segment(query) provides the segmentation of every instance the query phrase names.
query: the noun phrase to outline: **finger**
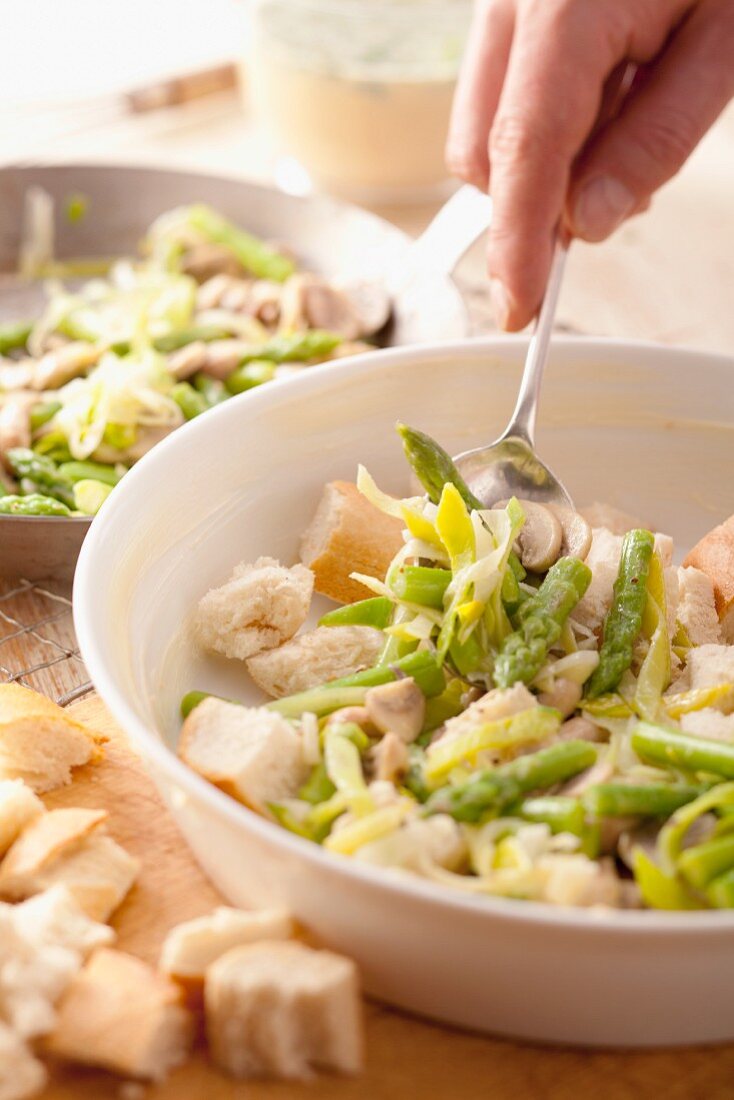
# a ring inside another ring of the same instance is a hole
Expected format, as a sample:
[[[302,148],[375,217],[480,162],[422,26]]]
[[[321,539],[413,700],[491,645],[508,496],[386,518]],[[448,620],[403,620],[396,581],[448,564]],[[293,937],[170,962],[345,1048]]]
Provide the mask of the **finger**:
[[[476,6],[466,52],[462,65],[454,97],[446,149],[446,162],[451,173],[483,190],[487,190],[489,169],[488,138],[504,79],[511,45],[514,25],[514,0],[484,0]]]
[[[704,0],[678,29],[663,54],[634,93],[628,99],[621,114],[596,139],[575,170],[568,201],[567,220],[573,233],[589,241],[601,241],[678,171],[734,93],[734,7],[729,0]]]
[[[572,164],[596,117],[605,80],[619,59],[621,46],[608,38],[601,5],[570,5],[551,0],[523,6],[519,10],[506,79],[490,138],[490,159],[494,208],[488,259],[496,316],[501,328],[520,329],[532,319],[541,301],[550,266],[554,232],[563,210]]]

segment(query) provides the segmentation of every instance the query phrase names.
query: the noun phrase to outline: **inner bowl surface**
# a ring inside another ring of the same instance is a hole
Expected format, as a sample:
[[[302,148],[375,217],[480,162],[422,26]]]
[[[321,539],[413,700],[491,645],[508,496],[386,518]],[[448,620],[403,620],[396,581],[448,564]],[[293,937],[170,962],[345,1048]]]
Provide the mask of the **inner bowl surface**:
[[[683,914],[587,911],[456,894],[431,883],[332,856],[250,813],[189,771],[174,755],[180,696],[196,687],[254,702],[261,701],[238,664],[199,656],[190,643],[191,612],[202,593],[225,578],[235,563],[267,553],[290,563],[326,480],[352,478],[361,460],[386,490],[405,491],[408,475],[393,424],[399,418],[433,433],[453,453],[492,439],[506,422],[514,400],[526,345],[524,340],[498,339],[389,351],[318,371],[234,400],[178,431],[131,472],[105,505],[83,547],[75,588],[75,615],[82,653],[101,695],[146,761],[196,855],[221,890],[237,904],[286,903],[324,942],[357,958],[369,991],[393,1003],[453,1023],[532,1039],[606,1045],[710,1042],[734,1037],[729,978],[734,964],[734,915],[723,913]],[[680,554],[714,524],[734,511],[734,486],[728,473],[734,442],[732,362],[724,358],[645,345],[558,338],[547,374],[537,446],[580,504],[598,500],[618,505],[675,537]]]

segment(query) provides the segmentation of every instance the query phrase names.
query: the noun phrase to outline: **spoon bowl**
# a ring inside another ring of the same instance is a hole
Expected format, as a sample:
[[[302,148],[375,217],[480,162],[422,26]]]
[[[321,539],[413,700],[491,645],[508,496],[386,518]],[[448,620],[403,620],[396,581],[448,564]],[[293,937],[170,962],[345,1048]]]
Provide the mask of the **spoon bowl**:
[[[540,459],[527,440],[517,435],[503,437],[489,446],[477,448],[463,453],[454,460],[462,476],[475,496],[487,507],[491,507],[501,501],[514,497],[546,504],[556,504],[573,509],[571,497],[561,482]]]

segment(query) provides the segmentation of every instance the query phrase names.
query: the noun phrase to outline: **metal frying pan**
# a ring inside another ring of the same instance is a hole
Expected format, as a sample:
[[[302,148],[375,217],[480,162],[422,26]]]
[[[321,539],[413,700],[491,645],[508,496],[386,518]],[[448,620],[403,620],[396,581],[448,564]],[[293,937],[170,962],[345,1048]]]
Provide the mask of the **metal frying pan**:
[[[468,334],[468,319],[463,300],[449,274],[456,262],[486,226],[489,215],[466,189],[456,193],[417,244],[388,222],[357,207],[323,197],[301,198],[233,178],[147,168],[99,165],[72,165],[0,169],[0,272],[13,273],[17,264],[24,198],[29,186],[40,185],[56,200],[56,253],[59,258],[132,254],[150,222],[164,210],[195,201],[204,201],[257,235],[287,244],[305,266],[329,276],[357,276],[384,281],[391,292],[393,312],[383,343],[393,345],[459,338]],[[0,517],[0,577],[71,577],[81,544],[91,521],[85,518]],[[23,285],[0,274],[0,319],[24,318],[38,313],[44,301],[42,286]],[[86,217],[72,224],[63,215],[66,198],[81,193],[88,199]]]

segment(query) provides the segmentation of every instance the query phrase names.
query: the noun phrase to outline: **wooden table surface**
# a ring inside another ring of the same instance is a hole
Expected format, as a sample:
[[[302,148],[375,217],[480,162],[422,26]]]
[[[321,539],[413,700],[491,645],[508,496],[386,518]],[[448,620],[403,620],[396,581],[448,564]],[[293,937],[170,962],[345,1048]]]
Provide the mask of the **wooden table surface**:
[[[201,1055],[163,1086],[145,1092],[154,1100],[213,1100],[318,1097],[351,1100],[446,1100],[487,1095],[497,1100],[562,1100],[595,1096],[602,1100],[700,1100],[734,1099],[734,1046],[673,1052],[605,1053],[552,1049],[493,1040],[448,1030],[372,1004],[367,1006],[369,1062],[366,1075],[355,1082],[325,1076],[312,1086],[273,1084],[234,1085],[209,1069]],[[677,180],[660,195],[649,214],[625,227],[605,246],[574,246],[560,309],[560,321],[579,331],[692,345],[730,353],[734,350],[734,216],[734,111],[727,113]],[[85,770],[73,786],[52,797],[55,803],[110,806],[113,833],[144,859],[144,877],[118,917],[120,945],[152,959],[168,926],[212,907],[217,897],[192,860],[151,786],[93,695],[74,705],[79,713],[114,735],[107,761],[97,770]],[[104,134],[80,130],[55,143],[45,152],[49,159],[104,159],[238,173],[253,179],[269,180],[273,167],[272,153],[235,96],[223,95],[184,108],[106,123]],[[14,677],[51,696],[67,700],[85,691],[86,672],[76,649],[67,590],[50,582],[40,590],[0,580],[0,679]],[[58,1071],[46,1100],[104,1100],[121,1096],[118,1083],[102,1074]],[[471,286],[479,328],[488,324],[480,245],[462,263],[461,278]],[[402,207],[381,211],[411,233],[418,232],[434,212],[430,207]],[[562,1006],[564,960],[559,960],[558,999]]]

